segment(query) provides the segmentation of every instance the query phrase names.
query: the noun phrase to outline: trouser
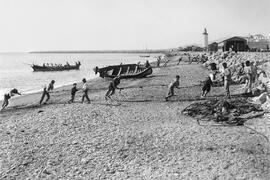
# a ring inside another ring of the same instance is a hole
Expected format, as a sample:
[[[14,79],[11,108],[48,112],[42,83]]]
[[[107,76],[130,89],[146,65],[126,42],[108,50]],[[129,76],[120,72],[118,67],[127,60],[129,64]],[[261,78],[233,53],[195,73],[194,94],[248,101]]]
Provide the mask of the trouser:
[[[202,89],[202,96],[206,96],[210,91],[211,89],[211,85],[209,84],[205,84]]]
[[[50,95],[47,91],[43,91],[40,101],[40,105],[41,104],[45,97],[46,95],[47,97],[47,98],[45,102],[45,103],[50,99]]]
[[[88,102],[89,104],[90,102],[90,100],[88,96],[88,91],[84,91],[83,94],[82,98],[82,102],[84,102],[85,97]]]
[[[2,106],[3,110],[9,103],[8,99],[10,98],[9,95],[5,94],[4,97],[3,103]]]
[[[251,91],[252,86],[252,82],[251,78],[247,78],[249,79],[246,79],[245,89],[245,93],[250,93]]]
[[[230,81],[228,80],[224,80],[224,88],[226,93],[226,97],[229,98],[230,98],[230,88],[229,90],[230,86]]]
[[[108,90],[105,96],[108,97],[109,97],[115,93],[115,88],[111,85],[110,85]]]
[[[71,103],[74,102],[75,96],[75,94],[71,94],[71,99],[67,102]]]
[[[170,87],[168,93],[167,97],[165,98],[168,98],[174,96],[174,88],[172,87]]]

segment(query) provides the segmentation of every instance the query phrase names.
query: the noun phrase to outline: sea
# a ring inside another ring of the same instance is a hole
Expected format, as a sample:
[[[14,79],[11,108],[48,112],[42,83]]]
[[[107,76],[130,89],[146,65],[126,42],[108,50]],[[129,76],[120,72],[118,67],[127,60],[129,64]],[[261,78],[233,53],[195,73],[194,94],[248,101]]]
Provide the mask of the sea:
[[[37,92],[42,90],[45,85],[48,85],[51,80],[56,80],[55,87],[59,87],[77,82],[80,82],[84,77],[88,80],[100,76],[95,74],[93,69],[97,66],[100,67],[104,67],[110,65],[116,65],[121,63],[125,64],[132,63],[136,63],[140,62],[144,64],[147,59],[150,62],[156,60],[156,57],[161,54],[151,54],[149,58],[141,57],[139,56],[143,54],[129,53],[0,53],[0,100],[3,100],[3,95],[9,91],[14,88],[18,89],[21,93],[26,94]],[[77,61],[81,62],[80,70],[61,71],[55,72],[34,72],[31,66],[33,63],[39,65],[43,65],[43,63],[64,64],[68,63],[72,65]]]

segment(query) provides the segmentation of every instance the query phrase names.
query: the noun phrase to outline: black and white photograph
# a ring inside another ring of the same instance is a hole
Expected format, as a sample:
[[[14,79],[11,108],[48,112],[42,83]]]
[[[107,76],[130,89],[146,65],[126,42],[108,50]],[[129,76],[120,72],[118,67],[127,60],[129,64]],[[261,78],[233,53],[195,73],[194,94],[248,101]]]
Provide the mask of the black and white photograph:
[[[136,180],[270,180],[270,0],[70,0],[0,0],[0,180],[57,180],[90,180],[95,179]]]

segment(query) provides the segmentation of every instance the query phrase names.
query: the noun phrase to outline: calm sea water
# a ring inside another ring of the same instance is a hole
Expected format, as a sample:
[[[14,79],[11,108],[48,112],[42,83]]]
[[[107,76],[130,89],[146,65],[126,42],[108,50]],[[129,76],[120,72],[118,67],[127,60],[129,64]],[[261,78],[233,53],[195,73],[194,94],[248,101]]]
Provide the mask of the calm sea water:
[[[157,59],[155,57],[160,54],[151,54],[151,58],[143,58],[139,57],[139,54],[103,53],[36,53],[0,53],[0,100],[3,100],[3,95],[9,91],[13,88],[16,88],[20,91],[25,94],[34,92],[39,91],[53,79],[56,81],[55,87],[59,87],[65,85],[81,81],[82,78],[91,79],[99,76],[95,75],[93,69],[96,66],[101,67],[109,65],[113,65],[123,63],[136,63],[140,61],[143,63],[147,60],[152,61]],[[76,70],[55,72],[33,72],[33,70],[29,65],[33,63],[41,65],[44,63],[60,63],[64,64],[68,62],[73,65],[75,61],[80,61],[82,65],[81,66],[80,70]]]

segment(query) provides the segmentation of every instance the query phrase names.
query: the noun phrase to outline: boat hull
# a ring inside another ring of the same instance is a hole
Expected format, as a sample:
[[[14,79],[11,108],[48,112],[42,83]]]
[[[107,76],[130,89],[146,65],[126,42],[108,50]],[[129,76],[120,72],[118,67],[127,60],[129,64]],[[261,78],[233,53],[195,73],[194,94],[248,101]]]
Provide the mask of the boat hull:
[[[66,66],[60,67],[51,67],[43,66],[34,65],[30,66],[32,67],[34,71],[62,71],[75,70],[79,70],[80,66],[80,65],[69,66],[65,67]]]
[[[151,74],[152,74],[152,68],[150,67],[146,68],[146,67],[142,65],[132,64],[127,64],[125,65],[109,66],[102,68],[96,68],[95,70],[96,74],[98,72],[100,73],[100,77],[105,78],[105,77],[114,78],[118,76],[121,76],[121,78],[143,78]]]

